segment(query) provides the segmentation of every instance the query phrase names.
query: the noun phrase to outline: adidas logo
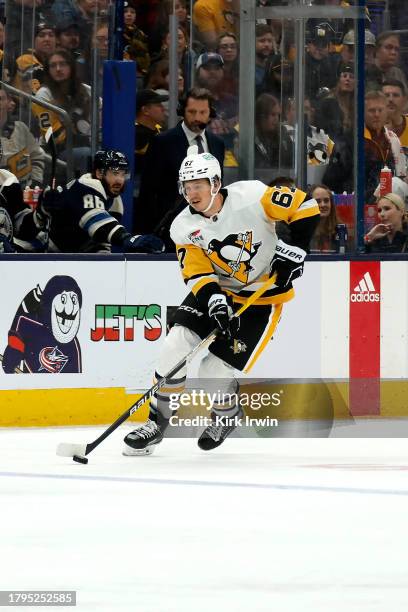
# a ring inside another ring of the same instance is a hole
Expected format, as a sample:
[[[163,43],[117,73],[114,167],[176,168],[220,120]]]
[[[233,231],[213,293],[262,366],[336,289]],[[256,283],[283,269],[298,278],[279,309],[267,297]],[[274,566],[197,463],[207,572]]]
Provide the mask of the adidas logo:
[[[353,291],[350,298],[352,302],[376,302],[380,301],[380,295],[376,290],[373,282],[369,272],[366,272],[363,277],[355,287]]]

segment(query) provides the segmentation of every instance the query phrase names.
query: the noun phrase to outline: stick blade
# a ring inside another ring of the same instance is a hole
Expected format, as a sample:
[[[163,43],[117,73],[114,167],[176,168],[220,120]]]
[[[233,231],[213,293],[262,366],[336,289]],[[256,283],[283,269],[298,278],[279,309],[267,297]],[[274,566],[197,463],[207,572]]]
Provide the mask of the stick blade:
[[[48,144],[53,134],[53,130],[51,125],[47,130],[45,134],[45,140]]]
[[[73,457],[75,455],[86,455],[86,449],[88,445],[84,444],[59,443],[56,450],[56,454],[59,456],[69,457]]]

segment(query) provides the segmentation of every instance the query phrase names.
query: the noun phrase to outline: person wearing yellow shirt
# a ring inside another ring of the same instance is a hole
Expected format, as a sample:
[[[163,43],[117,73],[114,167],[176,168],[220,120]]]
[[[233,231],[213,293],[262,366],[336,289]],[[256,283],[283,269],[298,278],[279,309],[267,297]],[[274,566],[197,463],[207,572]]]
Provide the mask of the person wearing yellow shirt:
[[[239,35],[239,0],[197,0],[193,8],[193,22],[197,30],[198,37],[207,50],[216,50],[218,39],[221,34],[228,32]]]

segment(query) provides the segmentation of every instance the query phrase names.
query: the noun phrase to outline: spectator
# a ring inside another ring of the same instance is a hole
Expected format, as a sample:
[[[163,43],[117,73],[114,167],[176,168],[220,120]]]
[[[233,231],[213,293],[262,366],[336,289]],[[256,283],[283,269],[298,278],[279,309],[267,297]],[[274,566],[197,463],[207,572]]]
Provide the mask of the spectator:
[[[265,68],[265,75],[264,80],[260,88],[260,91],[269,93],[281,100],[285,100],[289,97],[293,97],[294,93],[294,68],[293,63],[285,59],[279,54],[275,54],[268,58]]]
[[[149,41],[147,35],[138,27],[136,22],[137,18],[137,13],[134,3],[129,0],[125,0],[124,5],[124,30],[123,34],[124,44],[124,59],[131,60],[136,62],[136,66],[138,82],[138,87],[142,86],[142,82],[149,69],[151,61],[149,50]]]
[[[196,68],[196,81],[198,86],[207,89],[211,92],[217,117],[210,123],[209,130],[224,140],[225,146],[228,150],[233,150],[236,133],[236,126],[238,122],[238,98],[223,91],[223,85],[224,74],[223,65],[223,59],[219,54],[213,53],[204,53],[198,57]]]
[[[183,121],[173,128],[164,133],[157,136],[152,140],[146,158],[145,170],[142,175],[139,196],[134,217],[135,223],[135,232],[140,233],[152,232],[157,233],[165,240],[167,249],[174,250],[174,246],[170,240],[168,232],[171,222],[181,209],[185,207],[186,203],[179,193],[178,186],[178,173],[181,163],[185,157],[189,146],[194,145],[198,146],[199,151],[210,152],[216,157],[222,168],[224,160],[224,142],[209,131],[208,126],[215,113],[211,93],[205,89],[194,87],[188,92],[180,104],[179,115],[183,116]]]
[[[406,160],[401,148],[401,144],[399,139],[394,132],[388,129],[385,125],[387,118],[387,99],[382,92],[373,91],[366,93],[365,100],[365,136],[366,198],[367,202],[371,200],[374,191],[379,181],[380,171],[385,164],[392,170],[394,175],[403,178],[406,176]]]
[[[341,51],[341,44],[344,36],[353,26],[353,20],[349,18],[334,18],[325,22],[325,26],[330,29],[331,33],[330,50],[331,53],[336,53]],[[344,0],[314,0],[312,5],[337,6],[345,7],[350,5]],[[312,18],[307,21],[307,26],[310,30],[314,26],[319,25],[319,20],[316,18]],[[352,58],[348,58],[346,61],[352,61]]]
[[[382,86],[382,91],[387,99],[387,127],[394,132],[399,138],[405,155],[408,162],[408,116],[403,112],[407,105],[407,94],[402,83],[395,79],[391,79],[384,82]]]
[[[155,27],[149,38],[149,44],[152,53],[159,53],[162,42],[163,36],[169,29],[169,19],[170,15],[176,15],[178,20],[178,25],[182,27],[185,32],[190,31],[190,20],[185,0],[162,0]]]
[[[17,57],[23,54],[29,44],[31,46],[36,25],[40,22],[51,21],[48,9],[49,2],[46,0],[9,0],[6,4],[7,36],[7,48],[5,58],[5,66],[12,79],[15,75]]]
[[[263,93],[256,99],[255,114],[256,129],[255,142],[255,167],[261,169],[263,168],[292,167],[294,159],[294,149],[292,140],[285,126],[280,123],[280,107],[278,99],[267,93]]]
[[[178,26],[178,33],[177,50],[178,60],[178,64],[181,69],[186,89],[190,88],[189,84],[191,83],[191,75],[197,59],[195,53],[189,47],[189,37],[187,31],[182,26]],[[163,36],[159,59],[169,59],[169,50],[171,42],[170,39],[170,33],[168,27]]]
[[[206,50],[216,50],[217,41],[220,35],[227,32],[231,32],[238,36],[239,32],[239,0],[197,0],[193,7],[193,21],[199,38]]]
[[[168,97],[170,84],[169,82],[170,74],[170,65],[168,60],[164,59],[153,63],[147,76],[146,83],[146,88],[155,90],[158,94],[163,95]],[[183,95],[185,88],[184,80],[181,68],[179,68],[178,81],[178,89],[179,99]],[[168,102],[164,102],[163,105],[165,109],[165,122],[163,127],[167,127],[168,115]]]
[[[137,91],[136,108],[135,150],[135,174],[138,175],[142,174],[144,167],[145,157],[152,139],[160,133],[165,121],[165,109],[162,103],[168,101],[168,96],[164,95],[160,95],[153,90],[147,89]]]
[[[224,70],[223,88],[225,92],[234,96],[238,95],[239,77],[239,68],[238,53],[239,53],[237,37],[232,33],[228,33],[221,35],[218,41],[217,52],[222,58],[224,62],[223,66]]]
[[[273,53],[276,53],[276,43],[275,43],[271,28],[266,24],[257,24],[255,32],[256,39],[255,40],[255,79],[256,91],[260,93],[265,76],[265,70],[269,59]]]
[[[103,92],[103,62],[108,59],[109,43],[109,22],[104,19],[100,19],[95,22],[91,36],[91,45],[88,46],[85,52],[86,64],[86,70],[84,79],[83,79],[86,84],[91,85],[97,89],[98,96],[101,97]],[[93,78],[94,64],[96,61],[96,74],[97,82],[95,83]]]
[[[53,13],[56,23],[73,22],[77,23],[81,34],[82,43],[86,48],[89,43],[93,26],[97,19],[107,7],[106,3],[99,0],[54,0],[52,8]]]
[[[407,252],[408,236],[405,205],[401,197],[394,193],[389,193],[380,197],[377,205],[378,215],[380,223],[376,224],[364,237],[366,248],[366,252],[400,253]]]
[[[317,121],[318,127],[322,128],[330,137],[334,141],[343,135],[345,131],[353,129],[354,120],[354,92],[355,82],[353,65],[340,63],[338,67],[338,78],[336,86],[332,89],[329,95],[325,97],[318,106]]]
[[[72,21],[66,21],[59,23],[56,27],[57,47],[60,49],[67,49],[75,55],[77,54],[81,54],[81,43],[80,32],[79,27],[77,23]]]
[[[37,25],[35,30],[34,49],[31,51],[23,54],[17,58],[16,62],[17,70],[14,81],[14,86],[30,94],[36,92],[40,88],[42,80],[44,63],[51,53],[53,53],[56,47],[56,40],[55,27],[50,23],[41,22]]]
[[[340,60],[347,64],[355,61],[354,53],[355,41],[355,34],[354,30],[349,30],[345,35],[342,42],[342,48],[340,54]],[[370,30],[366,29],[365,32],[365,66],[373,64],[375,60],[376,37]]]
[[[365,130],[364,134],[365,152],[365,199],[368,204],[374,200],[374,192],[379,182],[380,172],[384,165],[388,166],[396,177],[406,178],[406,159],[401,147],[401,143],[395,133],[388,129],[385,125],[387,117],[387,99],[381,91],[368,91],[365,96]],[[354,135],[352,131],[348,131],[336,143],[329,166],[323,178],[323,182],[336,192],[351,192],[353,188],[353,149]]]
[[[148,35],[149,39],[155,33],[158,17],[163,0],[133,0],[133,3],[137,12],[137,18],[138,26]],[[151,51],[150,46],[149,49]]]
[[[406,9],[406,5],[400,0],[389,0],[387,7],[389,9],[389,13],[391,22],[391,30],[397,29],[404,32],[401,36],[401,44],[406,50],[408,46],[408,14]],[[405,73],[407,70],[407,59],[405,54],[405,63],[404,67]]]
[[[408,85],[406,76],[398,65],[400,60],[400,36],[391,31],[383,31],[377,38],[376,44],[375,65],[379,68],[383,75],[383,80],[396,79],[402,82],[406,90],[408,90]]]
[[[312,28],[307,37],[307,41],[305,59],[305,94],[313,101],[316,97],[319,90],[323,87],[332,88],[335,84],[335,78],[333,78],[333,68],[329,56],[329,44],[331,39],[331,35],[327,23],[322,23]]]
[[[17,178],[23,188],[27,186],[43,186],[44,164],[44,153],[25,123],[13,120],[9,113],[8,99],[8,93],[4,90],[0,89],[0,147],[1,151],[0,162],[0,167],[5,168],[12,172]]]
[[[311,185],[310,192],[310,197],[315,199],[318,203],[320,214],[320,220],[311,241],[310,248],[310,252],[334,252],[338,251],[338,242],[336,238],[338,224],[333,194],[329,188],[323,184]]]
[[[44,86],[40,88],[36,95],[37,104],[33,104],[33,112],[38,118],[43,136],[48,128],[52,126],[57,148],[63,160],[66,156],[66,127],[60,117],[51,111],[41,106],[41,101],[49,102],[67,111],[73,123],[73,150],[76,167],[84,173],[88,168],[88,159],[90,155],[90,137],[91,115],[90,87],[80,82],[76,74],[76,64],[71,54],[65,50],[59,50],[50,55],[44,66]]]

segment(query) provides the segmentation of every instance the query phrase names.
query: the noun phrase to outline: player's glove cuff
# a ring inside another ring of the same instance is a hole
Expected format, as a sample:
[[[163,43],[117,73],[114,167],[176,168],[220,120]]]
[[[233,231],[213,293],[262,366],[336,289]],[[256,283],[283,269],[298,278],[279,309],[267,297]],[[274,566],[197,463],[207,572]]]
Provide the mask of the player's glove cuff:
[[[277,275],[276,285],[280,287],[289,289],[292,282],[303,274],[304,260],[306,256],[306,251],[296,246],[287,244],[283,240],[279,239],[276,245],[275,253],[271,263],[271,276],[276,273]]]

